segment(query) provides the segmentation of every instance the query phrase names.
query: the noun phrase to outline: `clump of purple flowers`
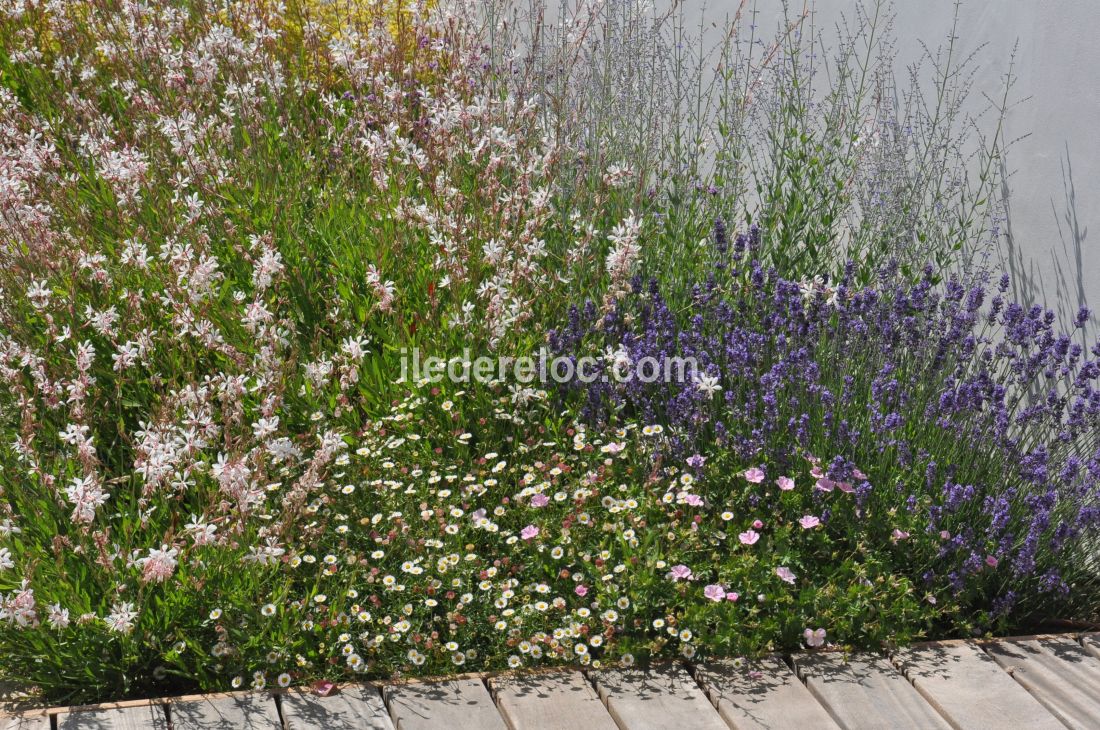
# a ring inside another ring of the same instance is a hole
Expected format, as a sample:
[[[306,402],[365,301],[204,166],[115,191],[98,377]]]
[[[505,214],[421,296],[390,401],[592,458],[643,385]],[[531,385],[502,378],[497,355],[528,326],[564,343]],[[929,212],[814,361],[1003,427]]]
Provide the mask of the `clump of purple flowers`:
[[[556,354],[575,357],[596,352],[625,352],[631,361],[693,357],[698,369],[692,377],[655,382],[616,382],[614,378],[560,385],[559,397],[578,406],[587,421],[608,426],[632,420],[665,425],[668,435],[659,458],[702,459],[719,474],[730,474],[747,464],[768,464],[768,473],[787,473],[805,458],[819,458],[825,479],[852,485],[861,520],[831,528],[853,548],[877,540],[898,542],[898,535],[876,534],[876,515],[909,514],[915,531],[907,552],[889,554],[894,572],[933,592],[946,586],[957,604],[947,620],[957,627],[1020,624],[1042,618],[1091,615],[1100,604],[1097,565],[1100,518],[1100,342],[1087,351],[1074,335],[1056,332],[1053,312],[1007,301],[1008,277],[994,287],[937,281],[931,267],[914,283],[887,267],[870,287],[856,288],[852,265],[838,282],[791,281],[753,259],[760,235],[755,229],[729,243],[721,224],[716,232],[714,273],[679,302],[666,299],[656,282],[634,281],[632,294],[604,313],[591,304],[572,311],[564,327],[549,334]],[[1082,308],[1075,323],[1080,331],[1090,314]]]

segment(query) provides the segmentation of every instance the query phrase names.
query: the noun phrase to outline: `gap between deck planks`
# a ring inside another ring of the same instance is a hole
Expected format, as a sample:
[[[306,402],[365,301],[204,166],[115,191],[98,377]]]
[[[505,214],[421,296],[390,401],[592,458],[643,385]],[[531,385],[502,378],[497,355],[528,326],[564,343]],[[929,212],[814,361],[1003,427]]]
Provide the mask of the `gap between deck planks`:
[[[1002,728],[1100,727],[1100,634],[1021,637],[990,641],[932,642],[894,653],[889,659],[880,655],[821,652],[791,656],[791,665],[778,655],[751,663],[716,661],[691,667],[679,662],[658,664],[647,669],[554,670],[496,675],[476,674],[435,681],[414,681],[385,685],[349,685],[327,699],[298,690],[274,694],[234,693],[77,708],[61,708],[0,718],[0,730],[222,730],[302,730],[356,728],[379,730],[650,730],[669,728],[716,730],[909,727]]]

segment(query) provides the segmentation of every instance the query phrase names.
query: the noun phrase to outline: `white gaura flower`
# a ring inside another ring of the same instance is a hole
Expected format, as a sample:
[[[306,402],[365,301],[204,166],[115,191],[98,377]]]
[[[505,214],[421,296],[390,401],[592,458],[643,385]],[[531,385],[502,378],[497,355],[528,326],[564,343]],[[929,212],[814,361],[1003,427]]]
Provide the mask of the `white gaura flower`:
[[[138,615],[132,602],[121,602],[113,605],[111,613],[105,618],[105,622],[109,630],[117,633],[128,634],[134,629],[134,622]]]
[[[723,389],[719,384],[719,377],[705,374],[696,374],[694,379],[697,389],[704,394],[709,397],[714,395]]]

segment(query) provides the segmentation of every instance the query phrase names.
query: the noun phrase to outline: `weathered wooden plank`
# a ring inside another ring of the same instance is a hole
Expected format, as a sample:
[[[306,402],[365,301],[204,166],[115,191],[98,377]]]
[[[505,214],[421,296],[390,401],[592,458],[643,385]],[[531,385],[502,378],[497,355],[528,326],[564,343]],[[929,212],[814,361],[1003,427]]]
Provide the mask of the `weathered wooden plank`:
[[[624,730],[667,730],[671,728],[691,728],[695,730],[729,730],[727,726],[698,685],[681,665],[669,664],[646,669],[620,669],[599,671],[593,674],[598,692],[618,726]]]
[[[1040,640],[1012,640],[996,642],[985,646],[986,651],[1022,685],[1065,724],[1071,727],[1090,728],[1100,727],[1100,660],[1092,656],[1078,643],[1070,639],[1044,639]]]
[[[1087,634],[1081,637],[1081,643],[1090,654],[1100,660],[1100,634],[1093,633],[1091,634]]]
[[[316,730],[320,729],[393,730],[394,726],[382,700],[381,693],[375,686],[356,685],[341,688],[337,694],[323,698],[306,691],[291,691],[280,698],[283,721],[287,730]]]
[[[43,713],[29,713],[0,718],[0,729],[5,730],[50,730],[51,725],[49,716]]]
[[[282,727],[274,697],[263,693],[226,695],[202,699],[191,699],[169,702],[168,710],[173,730],[274,730]]]
[[[957,727],[979,730],[1013,729],[1060,730],[1065,726],[1006,672],[987,654],[976,645],[954,643],[949,645],[928,645],[899,652],[895,657],[896,664],[922,696]]]
[[[499,710],[511,730],[616,730],[617,726],[591,685],[583,674],[574,670],[544,674],[494,678],[489,682],[497,701]]]
[[[837,722],[849,730],[877,730],[883,728],[950,728],[950,724],[883,658],[869,655],[852,656],[846,660],[843,654],[829,652],[810,655],[798,655],[794,657],[796,670],[817,699],[823,703]]]
[[[167,730],[168,725],[163,706],[159,704],[141,706],[68,712],[57,716],[57,730]],[[46,728],[50,727],[47,721]]]
[[[696,668],[696,677],[724,720],[736,730],[787,730],[834,729],[839,727],[824,708],[798,679],[785,662],[779,657],[768,657],[761,660],[741,665],[732,661],[722,661],[704,664]]]
[[[450,730],[506,730],[506,726],[495,706],[489,693],[482,681],[474,679],[464,679],[441,682],[403,684],[383,687],[383,695],[394,724],[398,730],[437,730],[443,728]]]

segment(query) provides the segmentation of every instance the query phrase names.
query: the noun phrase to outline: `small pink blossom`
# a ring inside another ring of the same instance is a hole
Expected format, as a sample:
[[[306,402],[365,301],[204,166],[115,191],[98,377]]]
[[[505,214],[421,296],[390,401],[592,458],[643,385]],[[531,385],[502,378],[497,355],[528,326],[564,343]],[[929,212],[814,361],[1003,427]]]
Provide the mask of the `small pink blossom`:
[[[532,496],[530,500],[530,505],[533,507],[540,508],[545,506],[549,503],[550,499],[547,495],[539,493]]]
[[[995,556],[990,555],[985,558],[985,562],[989,567],[994,568],[998,567],[999,561]]]
[[[803,529],[811,529],[820,525],[821,523],[818,517],[811,515],[805,515],[798,521]]]
[[[743,473],[744,478],[751,483],[758,484],[763,482],[765,478],[765,473],[761,468],[753,467]]]
[[[737,602],[739,599],[739,593],[735,592],[727,592],[725,596],[725,600],[731,602]]]
[[[895,543],[906,539],[910,536],[909,532],[905,531],[895,528],[892,533],[891,538]]]
[[[575,587],[574,591],[577,596],[583,597],[588,593],[589,589],[585,585],[581,584]]]
[[[850,483],[846,482],[835,482],[835,486],[841,491],[849,494],[854,493],[855,489]]]
[[[739,540],[742,544],[751,546],[759,540],[760,536],[758,533],[751,529],[739,534]]]
[[[781,491],[789,491],[795,489],[795,483],[792,478],[785,476],[781,476],[775,482]]]
[[[810,471],[811,476],[812,476],[816,479],[820,479],[824,477],[824,471],[816,464]]]
[[[680,565],[673,566],[668,574],[668,577],[673,580],[690,580],[693,576],[692,570],[685,565],[679,564]]]
[[[757,519],[753,521],[752,526],[755,529],[759,529],[763,527],[763,523],[761,520]]]
[[[775,569],[775,572],[778,577],[785,582],[793,585],[796,580],[796,575],[788,568],[784,566]]]
[[[858,480],[865,481],[867,480],[867,475],[857,468],[852,471],[853,477]]]
[[[824,643],[826,635],[826,630],[822,628],[815,629],[806,628],[803,633],[804,640],[807,646],[811,648],[816,648],[821,647]]]
[[[540,532],[539,528],[532,524],[523,528],[519,536],[524,540],[530,540],[538,536]]]
[[[835,483],[831,480],[825,477],[817,478],[815,485],[815,489],[821,491],[830,492],[834,489]]]
[[[706,598],[712,601],[718,602],[723,600],[726,596],[725,590],[723,586],[716,584],[712,584],[705,587],[703,593]]]
[[[695,494],[689,493],[684,496],[684,502],[689,505],[698,507],[704,504],[703,498]]]

